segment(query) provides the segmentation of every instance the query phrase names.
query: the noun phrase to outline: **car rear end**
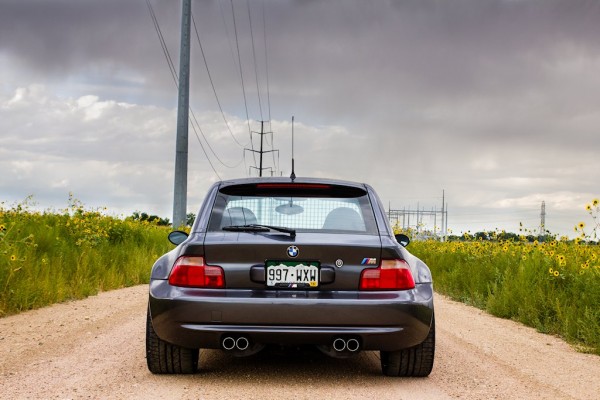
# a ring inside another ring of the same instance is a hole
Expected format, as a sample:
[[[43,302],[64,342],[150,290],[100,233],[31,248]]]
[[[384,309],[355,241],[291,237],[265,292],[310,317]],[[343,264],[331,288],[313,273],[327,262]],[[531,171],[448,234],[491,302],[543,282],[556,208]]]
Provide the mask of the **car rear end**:
[[[251,179],[218,183],[211,189],[189,237],[173,251],[158,260],[153,270],[150,288],[149,316],[153,330],[160,340],[187,349],[220,348],[238,355],[253,354],[269,344],[289,345],[312,344],[331,356],[345,357],[363,350],[396,351],[417,346],[428,338],[433,321],[433,294],[428,268],[395,241],[377,197],[369,186],[345,182],[315,180]]]

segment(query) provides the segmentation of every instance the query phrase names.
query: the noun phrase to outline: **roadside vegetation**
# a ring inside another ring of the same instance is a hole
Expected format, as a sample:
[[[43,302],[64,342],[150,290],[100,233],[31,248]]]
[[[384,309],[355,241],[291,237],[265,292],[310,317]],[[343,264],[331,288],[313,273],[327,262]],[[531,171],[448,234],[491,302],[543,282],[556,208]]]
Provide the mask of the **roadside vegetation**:
[[[600,355],[600,248],[598,244],[600,207],[597,199],[585,207],[590,216],[589,225],[582,221],[574,227],[577,236],[574,240],[547,235],[536,240],[530,231],[520,235],[497,232],[466,234],[446,242],[414,240],[410,245],[410,250],[425,261],[433,271],[435,290],[452,298],[480,308],[494,315],[518,321],[545,333],[560,335],[583,351]],[[79,299],[104,291],[148,282],[151,266],[157,257],[173,247],[165,238],[170,229],[161,219],[139,213],[123,219],[105,215],[104,210],[88,210],[77,200],[71,197],[65,210],[37,212],[30,210],[30,199],[9,208],[0,202],[0,317],[72,299]]]
[[[71,196],[66,210],[37,212],[31,210],[31,198],[9,208],[0,203],[0,317],[66,300],[83,298],[104,291],[148,282],[151,266],[157,257],[172,248],[166,237],[171,228],[158,225],[162,220],[130,217],[122,219],[105,215],[104,210],[86,210],[82,204]]]
[[[445,242],[429,241],[415,241],[410,244],[410,250],[425,261],[431,267],[435,290],[454,299],[480,308],[496,316],[515,320],[535,328],[540,332],[559,335],[577,346],[579,350],[600,355],[600,248],[598,244],[600,205],[597,199],[585,207],[591,218],[590,227],[581,221],[574,227],[577,237],[573,240],[546,235],[538,240],[532,239],[530,234],[508,236],[502,232],[470,235],[466,234],[456,240]]]

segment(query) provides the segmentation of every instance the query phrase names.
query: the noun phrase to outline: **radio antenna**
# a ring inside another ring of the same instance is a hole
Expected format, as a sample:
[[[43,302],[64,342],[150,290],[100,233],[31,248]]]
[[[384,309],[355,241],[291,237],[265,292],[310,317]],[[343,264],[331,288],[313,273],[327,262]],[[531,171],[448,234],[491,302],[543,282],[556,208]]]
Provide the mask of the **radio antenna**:
[[[294,164],[294,116],[292,116],[292,171],[290,177],[290,178],[292,181],[293,182],[296,178]]]

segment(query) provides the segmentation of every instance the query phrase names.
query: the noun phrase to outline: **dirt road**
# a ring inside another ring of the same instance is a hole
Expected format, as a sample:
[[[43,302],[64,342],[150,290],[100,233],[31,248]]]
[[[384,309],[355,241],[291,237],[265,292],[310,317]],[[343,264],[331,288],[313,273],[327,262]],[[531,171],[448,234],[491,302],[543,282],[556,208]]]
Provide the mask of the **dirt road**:
[[[364,352],[350,360],[331,359],[316,352],[301,351],[281,353],[268,352],[238,360],[219,351],[201,351],[201,371],[194,376],[155,376],[148,372],[145,362],[144,333],[147,286],[137,286],[6,318],[0,320],[0,398],[71,399],[99,398],[236,399],[499,399],[598,399],[600,395],[600,357],[577,353],[559,339],[538,333],[513,322],[494,318],[474,309],[438,296],[436,302],[437,348],[434,370],[429,378],[391,378],[381,376],[378,353]]]

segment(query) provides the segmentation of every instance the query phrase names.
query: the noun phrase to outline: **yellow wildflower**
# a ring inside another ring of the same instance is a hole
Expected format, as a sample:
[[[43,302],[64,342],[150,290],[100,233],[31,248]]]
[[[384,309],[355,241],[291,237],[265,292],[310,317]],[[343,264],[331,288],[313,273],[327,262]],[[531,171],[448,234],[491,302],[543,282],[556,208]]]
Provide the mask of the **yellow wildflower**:
[[[10,256],[10,260],[12,261],[16,261],[17,258],[14,254]]]
[[[587,262],[581,265],[582,270],[583,269],[588,269],[590,265],[589,266],[589,262]]]
[[[592,201],[592,205],[595,207],[597,207],[599,205],[600,201],[599,199],[595,199]]]

